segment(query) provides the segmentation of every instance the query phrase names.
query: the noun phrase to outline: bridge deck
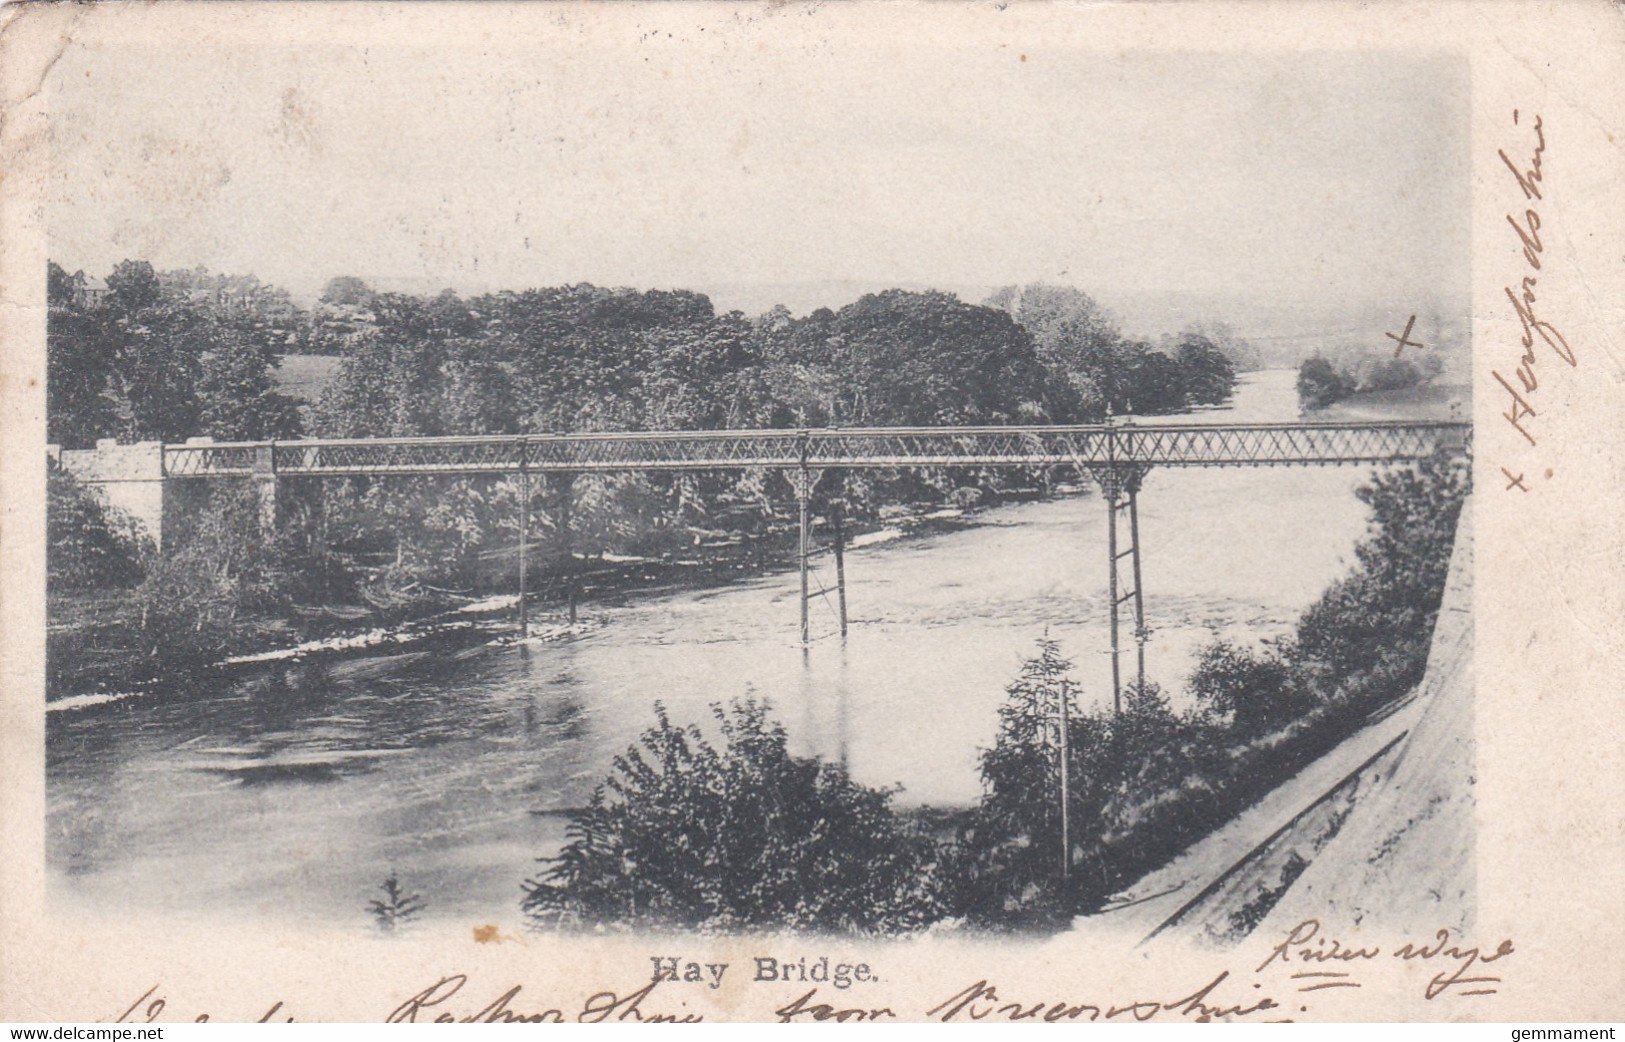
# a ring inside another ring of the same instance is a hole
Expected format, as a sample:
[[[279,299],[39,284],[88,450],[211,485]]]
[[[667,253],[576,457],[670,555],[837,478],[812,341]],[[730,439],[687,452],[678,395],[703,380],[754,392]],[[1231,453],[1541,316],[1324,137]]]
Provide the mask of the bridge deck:
[[[1226,424],[951,427],[790,430],[673,431],[226,443],[191,442],[164,446],[164,475],[177,478],[245,477],[254,475],[331,476],[673,470],[677,471],[770,468],[1029,467],[1245,466],[1371,464],[1411,461],[1444,449],[1459,449],[1470,436],[1470,424],[1446,422],[1371,422],[1357,423]]]

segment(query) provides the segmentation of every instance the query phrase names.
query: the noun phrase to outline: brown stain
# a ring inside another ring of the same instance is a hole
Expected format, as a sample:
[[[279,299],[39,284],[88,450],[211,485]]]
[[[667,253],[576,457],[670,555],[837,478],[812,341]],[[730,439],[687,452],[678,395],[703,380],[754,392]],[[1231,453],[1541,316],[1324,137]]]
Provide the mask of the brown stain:
[[[473,938],[476,943],[485,944],[500,943],[501,939],[498,926],[494,924],[487,924],[473,927]]]
[[[275,124],[276,131],[290,148],[318,156],[322,150],[318,116],[314,102],[297,88],[290,86],[282,94],[280,108]]]

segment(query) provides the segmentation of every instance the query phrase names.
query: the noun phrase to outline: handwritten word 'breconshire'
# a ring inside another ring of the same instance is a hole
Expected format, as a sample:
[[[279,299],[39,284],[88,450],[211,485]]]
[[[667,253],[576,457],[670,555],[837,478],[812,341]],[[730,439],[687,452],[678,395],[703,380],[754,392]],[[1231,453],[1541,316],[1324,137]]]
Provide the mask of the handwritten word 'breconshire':
[[[1521,217],[1508,213],[1506,219],[1518,238],[1528,272],[1521,278],[1517,289],[1507,285],[1504,291],[1521,324],[1522,353],[1510,379],[1497,369],[1491,373],[1508,395],[1510,406],[1502,416],[1532,447],[1538,442],[1523,421],[1538,415],[1530,400],[1539,385],[1536,373],[1537,358],[1536,341],[1543,343],[1571,368],[1577,365],[1575,353],[1561,333],[1551,323],[1536,315],[1537,290],[1544,252],[1538,203],[1544,201],[1542,161],[1546,145],[1542,117],[1536,113],[1531,126],[1534,136],[1529,159],[1514,160],[1503,150],[1498,151],[1499,157],[1511,173],[1527,204]],[[1513,112],[1513,124],[1519,124],[1519,112]]]

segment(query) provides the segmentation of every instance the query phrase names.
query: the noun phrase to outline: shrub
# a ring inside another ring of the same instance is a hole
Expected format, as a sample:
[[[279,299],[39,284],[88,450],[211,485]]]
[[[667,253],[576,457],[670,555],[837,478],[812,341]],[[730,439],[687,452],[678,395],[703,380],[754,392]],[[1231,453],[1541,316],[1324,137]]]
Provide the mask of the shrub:
[[[402,885],[396,873],[390,872],[380,887],[384,897],[368,901],[368,910],[378,928],[384,933],[394,933],[411,923],[426,907],[420,895],[412,892]]]
[[[1203,709],[1215,717],[1227,719],[1236,729],[1256,734],[1283,726],[1301,706],[1301,699],[1297,697],[1287,665],[1278,656],[1263,656],[1225,641],[1218,641],[1204,648],[1189,681],[1189,691]]]
[[[522,908],[536,925],[606,924],[721,929],[767,927],[886,934],[916,929],[938,918],[943,910],[930,842],[910,837],[890,806],[891,792],[855,784],[839,766],[789,754],[783,726],[769,719],[765,705],[749,699],[713,708],[724,742],[714,747],[696,727],[676,727],[657,702],[657,724],[614,763],[614,771],[583,811],[572,814],[566,845],[538,880],[527,880]]]
[[[1360,676],[1384,674],[1402,686],[1420,679],[1446,580],[1458,517],[1471,483],[1470,462],[1438,454],[1414,466],[1381,474],[1356,494],[1372,508],[1371,532],[1356,548],[1357,568],[1350,576],[1331,587],[1300,620],[1291,657],[1295,668],[1336,678],[1345,686],[1358,685]]]
[[[1301,408],[1308,409],[1323,408],[1347,397],[1355,391],[1356,383],[1349,374],[1334,367],[1332,363],[1317,355],[1301,362],[1296,386]]]
[[[120,511],[106,506],[68,473],[54,466],[48,471],[47,534],[48,583],[53,591],[103,590],[128,586],[141,579],[143,557],[150,549],[130,519]]]
[[[1398,390],[1415,386],[1422,382],[1423,376],[1418,367],[1407,359],[1379,359],[1366,374],[1361,384],[1361,390],[1372,391]]]
[[[260,531],[258,498],[252,490],[225,487],[215,492],[186,518],[184,529],[175,536],[177,548],[155,561],[134,596],[139,630],[149,656],[181,663],[224,653],[251,638],[247,625],[254,619],[287,612],[297,588],[316,574],[304,557],[294,552],[291,539],[267,540]]]

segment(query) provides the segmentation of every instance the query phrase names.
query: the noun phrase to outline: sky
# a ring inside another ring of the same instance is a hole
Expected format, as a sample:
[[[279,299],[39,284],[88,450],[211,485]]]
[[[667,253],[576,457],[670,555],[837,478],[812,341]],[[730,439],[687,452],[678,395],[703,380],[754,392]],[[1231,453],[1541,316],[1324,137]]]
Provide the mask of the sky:
[[[1258,307],[1366,306],[1433,293],[1466,304],[1469,272],[1466,67],[1443,57],[1401,52],[1245,53],[1098,51],[1034,38],[1013,44],[826,38],[809,31],[681,32],[681,8],[665,12],[669,37],[627,19],[612,32],[516,35],[448,32],[437,46],[241,39],[229,54],[125,40],[115,31],[85,32],[54,66],[48,85],[54,155],[48,217],[51,255],[69,269],[102,276],[121,258],[255,275],[309,299],[331,276],[354,273],[383,288],[474,292],[575,282],[709,291],[719,305],[755,312],[780,299],[799,312],[886,285],[946,288],[973,299],[995,286],[1036,281],[1076,285],[1110,302],[1180,297]]]

